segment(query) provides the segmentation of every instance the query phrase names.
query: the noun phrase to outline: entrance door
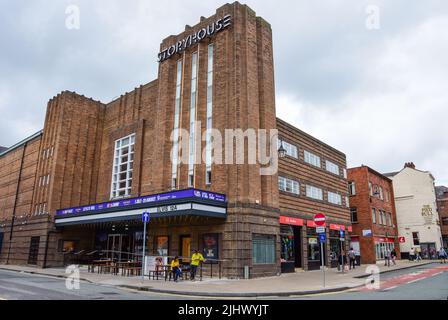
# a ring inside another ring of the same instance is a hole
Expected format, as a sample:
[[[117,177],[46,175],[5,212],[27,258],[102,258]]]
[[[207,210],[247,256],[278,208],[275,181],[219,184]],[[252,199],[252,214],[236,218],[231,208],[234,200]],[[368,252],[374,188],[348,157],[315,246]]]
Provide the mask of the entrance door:
[[[121,260],[122,236],[118,234],[113,234],[108,236],[108,238],[107,257],[110,259],[114,259],[119,261]]]
[[[181,236],[180,239],[180,254],[182,258],[183,256],[182,262],[186,262],[187,264],[190,260],[191,252],[191,236]]]
[[[294,248],[295,264],[295,268],[302,268],[302,245],[301,228],[299,227],[294,226],[293,228],[294,238]]]
[[[40,237],[31,237],[29,252],[28,264],[33,265],[37,265],[38,255],[39,251]]]

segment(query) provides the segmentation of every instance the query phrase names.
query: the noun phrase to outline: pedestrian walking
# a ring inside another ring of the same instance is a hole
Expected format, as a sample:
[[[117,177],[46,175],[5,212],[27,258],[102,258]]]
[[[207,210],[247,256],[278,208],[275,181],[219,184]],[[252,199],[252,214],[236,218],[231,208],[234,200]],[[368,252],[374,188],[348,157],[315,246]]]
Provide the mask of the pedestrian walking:
[[[416,254],[415,252],[416,258],[415,260],[418,262],[418,261],[422,261],[421,252],[421,250],[418,246],[416,249]]]
[[[391,260],[394,266],[395,264],[396,266],[396,262],[397,254],[395,248],[391,251]]]
[[[440,263],[446,263],[447,256],[447,252],[445,251],[443,247],[441,247],[438,253],[440,261]]]
[[[414,261],[415,259],[415,249],[416,248],[412,247],[409,254],[410,261]]]
[[[390,266],[390,259],[391,253],[389,249],[385,249],[384,253],[385,259],[385,266],[391,267]]]
[[[348,255],[349,259],[350,269],[351,270],[353,266],[353,269],[355,269],[356,259],[356,255],[354,250],[352,249],[354,248],[350,248]]]

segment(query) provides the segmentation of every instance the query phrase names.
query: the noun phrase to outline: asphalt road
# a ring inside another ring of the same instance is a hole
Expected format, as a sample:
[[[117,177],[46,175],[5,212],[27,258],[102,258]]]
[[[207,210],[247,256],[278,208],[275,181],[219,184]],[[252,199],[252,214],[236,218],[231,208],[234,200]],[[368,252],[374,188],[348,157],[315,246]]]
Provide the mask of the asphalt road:
[[[438,269],[444,266],[435,262],[434,264],[382,274],[380,277],[381,283],[380,289],[376,290],[357,289],[344,292],[300,297],[291,297],[292,299],[309,300],[448,300],[448,270]]]
[[[66,288],[65,279],[56,278],[11,271],[0,270],[0,300],[144,300],[189,299],[186,297],[159,294],[123,289],[111,286],[104,286],[81,281],[79,290],[69,290]]]
[[[124,289],[116,287],[81,282],[80,290],[68,290],[65,283],[65,279],[56,278],[4,270],[0,270],[0,300],[131,300],[188,300],[188,297],[175,295],[161,294]],[[443,266],[434,262],[434,264],[403,270],[399,270],[381,275],[381,288],[377,290],[360,289],[337,293],[281,298],[276,298],[280,300],[384,300],[410,299],[423,300],[448,300],[448,265],[443,269],[439,269]],[[211,300],[205,297],[202,299]],[[196,297],[191,299],[200,299]]]

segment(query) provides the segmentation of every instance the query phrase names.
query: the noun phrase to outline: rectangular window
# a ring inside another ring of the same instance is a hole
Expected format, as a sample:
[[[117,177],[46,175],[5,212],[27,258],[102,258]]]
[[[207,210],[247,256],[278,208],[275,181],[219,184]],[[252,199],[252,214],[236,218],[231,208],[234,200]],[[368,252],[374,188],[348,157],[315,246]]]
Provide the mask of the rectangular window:
[[[189,180],[188,178],[189,187],[193,187],[194,183],[194,174],[195,152],[196,148],[195,147],[195,137],[196,115],[197,89],[198,59],[198,53],[196,52],[192,54],[192,65],[191,84],[190,107],[190,126],[189,149],[189,157],[188,172]]]
[[[413,242],[414,246],[416,246],[420,245],[419,237],[419,233],[417,232],[413,232],[412,234],[413,238]]]
[[[131,195],[133,174],[133,170],[135,146],[135,134],[130,135],[116,141],[115,144],[115,150],[112,175],[111,188],[111,193],[110,197],[115,198],[126,197]]]
[[[343,172],[343,176],[346,180],[347,178],[347,171],[344,167]]]
[[[281,177],[279,175],[279,181],[278,179],[279,186],[279,190],[296,194],[300,194],[299,187],[299,182],[287,178]]]
[[[392,227],[393,225],[392,215],[391,213],[387,213],[388,217],[388,225]]]
[[[381,186],[379,189],[379,196],[381,200],[384,200],[383,188]]]
[[[156,251],[155,253],[160,256],[168,256],[169,252],[169,237],[167,236],[157,236],[155,242],[156,240],[155,247]]]
[[[252,244],[253,254],[253,264],[275,264],[276,259],[275,258],[276,252],[275,248],[276,246],[275,235],[271,235],[253,234]]]
[[[356,207],[352,207],[351,209],[350,207],[351,221],[353,223],[357,223],[358,221],[357,213],[357,209]]]
[[[332,162],[328,160],[326,160],[326,169],[327,171],[337,175],[341,175],[340,174],[339,166]]]
[[[372,208],[372,223],[375,224],[376,224],[377,219],[376,218],[376,209],[374,208]]]
[[[208,63],[207,86],[207,121],[206,144],[206,184],[211,184],[212,158],[212,126],[213,104],[213,65],[214,47],[211,43],[208,47]]]
[[[373,191],[372,184],[373,183],[369,182],[369,192],[370,196],[373,196]]]
[[[349,208],[350,206],[349,198],[347,195],[345,198],[346,207]]]
[[[328,194],[328,202],[338,205],[342,205],[342,198],[340,194],[334,193],[329,191]]]
[[[307,185],[306,188],[306,195],[307,197],[319,200],[323,200],[323,190],[319,188],[313,186]]]
[[[175,101],[174,124],[173,136],[174,136],[173,146],[172,153],[173,151],[172,158],[172,163],[171,186],[174,190],[177,186],[178,161],[179,153],[179,133],[181,102],[182,77],[182,60],[178,60],[177,63],[176,86]]]
[[[286,154],[291,157],[298,159],[298,149],[296,146],[289,143],[280,139],[279,138],[277,144],[279,150],[280,146],[282,146],[286,150]]]
[[[349,182],[348,187],[349,185],[349,195],[351,196],[355,196],[356,194],[356,186],[355,182]]]
[[[317,167],[321,167],[320,157],[312,153],[305,150],[304,153],[305,162],[306,162],[312,165]]]

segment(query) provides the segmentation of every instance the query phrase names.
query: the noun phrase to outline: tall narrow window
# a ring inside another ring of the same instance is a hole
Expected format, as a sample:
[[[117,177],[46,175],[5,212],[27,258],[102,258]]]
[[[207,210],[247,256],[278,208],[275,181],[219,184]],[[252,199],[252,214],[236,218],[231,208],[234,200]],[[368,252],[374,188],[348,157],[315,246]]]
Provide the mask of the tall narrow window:
[[[179,128],[180,118],[181,96],[182,74],[182,60],[178,60],[177,65],[176,90],[175,102],[174,125],[173,133],[174,139],[173,143],[172,166],[172,181],[171,185],[174,190],[177,186],[177,177],[179,149]]]
[[[131,195],[132,184],[132,180],[134,157],[135,134],[133,134],[118,140],[115,143],[115,150],[113,168],[111,188],[111,198],[124,197]]]
[[[191,88],[190,111],[190,128],[189,151],[189,156],[188,179],[188,183],[189,187],[192,187],[194,183],[194,173],[195,151],[195,135],[196,113],[197,87],[197,66],[198,54],[196,51],[192,56],[192,67]]]
[[[211,184],[211,180],[212,176],[211,174],[212,170],[212,146],[211,135],[212,125],[213,103],[213,65],[214,47],[211,43],[208,47],[208,62],[207,85],[207,122],[206,145],[206,184]]]
[[[376,216],[376,209],[374,208],[372,208],[372,223],[375,224],[376,224],[376,219],[377,221]]]

